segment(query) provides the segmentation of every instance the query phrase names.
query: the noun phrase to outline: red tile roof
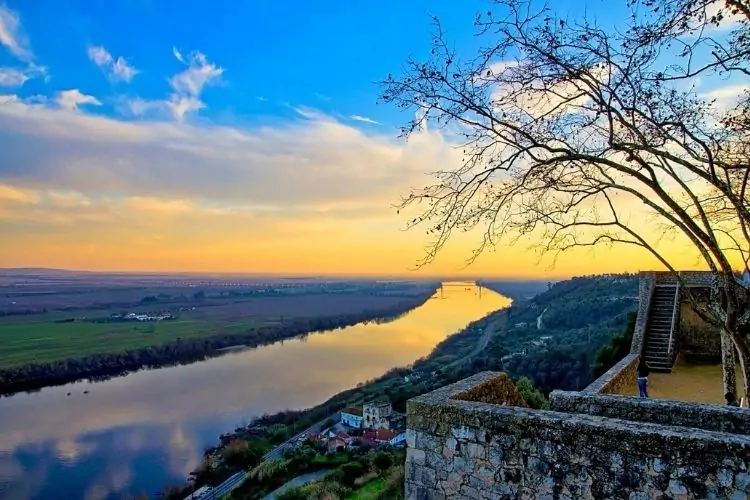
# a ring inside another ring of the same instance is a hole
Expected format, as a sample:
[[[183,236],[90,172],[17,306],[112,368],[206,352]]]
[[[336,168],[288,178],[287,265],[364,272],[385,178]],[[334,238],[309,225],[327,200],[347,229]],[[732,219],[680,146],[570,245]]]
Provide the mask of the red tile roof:
[[[328,441],[328,448],[346,447],[346,443],[341,439],[337,438],[334,438]]]
[[[394,438],[397,434],[396,433],[384,428],[381,428],[376,431],[376,440],[378,441],[385,442],[389,441]]]

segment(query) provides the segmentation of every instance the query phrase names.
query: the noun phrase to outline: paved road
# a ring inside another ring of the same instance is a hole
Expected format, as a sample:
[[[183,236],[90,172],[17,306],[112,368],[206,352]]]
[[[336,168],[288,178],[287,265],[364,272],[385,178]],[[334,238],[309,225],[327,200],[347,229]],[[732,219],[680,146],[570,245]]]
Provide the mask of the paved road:
[[[336,422],[340,421],[340,413],[337,412],[332,415],[322,420],[310,427],[302,431],[264,455],[263,460],[277,459],[282,457],[284,450],[295,445],[300,437],[309,433],[319,433],[325,428],[325,424],[329,419]]]
[[[465,356],[446,365],[443,369],[449,368],[468,361],[472,358],[480,353],[486,348],[495,332],[502,324],[505,319],[503,315],[500,318],[490,321],[485,328],[474,349]]]
[[[263,500],[275,500],[280,495],[288,490],[308,484],[324,477],[334,471],[327,469],[322,470],[296,477],[283,485],[268,495],[263,498]]]
[[[233,475],[219,485],[213,488],[211,488],[199,497],[200,500],[218,500],[232,491],[243,483],[249,475],[249,471],[242,471]],[[191,495],[186,498],[190,499]]]

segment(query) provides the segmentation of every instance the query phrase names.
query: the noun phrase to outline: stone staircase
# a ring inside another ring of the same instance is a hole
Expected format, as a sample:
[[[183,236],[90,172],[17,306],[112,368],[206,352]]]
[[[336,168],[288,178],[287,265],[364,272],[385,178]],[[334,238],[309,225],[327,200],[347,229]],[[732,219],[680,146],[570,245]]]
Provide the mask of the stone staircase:
[[[645,342],[643,356],[650,369],[655,372],[670,373],[674,362],[674,350],[670,353],[670,334],[675,311],[676,285],[656,285],[651,302],[645,336]],[[676,340],[676,334],[672,341]]]

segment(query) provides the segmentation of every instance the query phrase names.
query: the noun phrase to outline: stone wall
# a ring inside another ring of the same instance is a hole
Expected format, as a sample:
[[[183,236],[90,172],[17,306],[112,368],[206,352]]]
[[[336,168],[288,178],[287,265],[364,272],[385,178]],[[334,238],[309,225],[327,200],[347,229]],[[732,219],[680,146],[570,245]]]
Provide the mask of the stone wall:
[[[635,354],[640,355],[643,348],[649,310],[656,282],[653,272],[649,273],[641,273],[639,279],[639,303],[631,348],[631,354]]]
[[[710,287],[714,276],[712,272],[706,271],[678,271],[679,280],[675,274],[667,271],[659,271],[657,272],[649,272],[654,278],[656,284],[660,285],[675,284],[679,281],[685,286],[692,287]]]
[[[679,329],[679,338],[680,352],[684,359],[694,362],[706,362],[715,363],[721,361],[721,342],[719,330],[706,322],[696,314],[693,308],[689,302],[682,302],[681,307]]]
[[[406,498],[411,499],[622,499],[635,500],[657,498],[701,499],[722,498],[745,498],[750,491],[750,437],[580,414],[533,410],[517,407],[453,399],[454,395],[470,391],[472,387],[488,382],[499,374],[485,372],[411,400],[407,403],[407,423]]]
[[[590,393],[613,394],[623,394],[627,388],[634,386],[636,379],[637,369],[640,359],[640,355],[631,353],[616,364],[596,380],[582,390],[583,392]]]
[[[624,358],[584,389],[584,392],[611,394],[620,394],[628,387],[634,385],[637,369],[644,343],[648,317],[649,309],[656,281],[654,272],[641,272],[639,278],[639,303],[632,341],[630,354]]]
[[[639,398],[624,396],[601,395],[579,392],[554,391],[550,396],[550,409],[566,413],[582,413],[605,417],[667,425],[746,435],[750,434],[750,413],[747,409],[722,405],[703,404],[648,398]]]

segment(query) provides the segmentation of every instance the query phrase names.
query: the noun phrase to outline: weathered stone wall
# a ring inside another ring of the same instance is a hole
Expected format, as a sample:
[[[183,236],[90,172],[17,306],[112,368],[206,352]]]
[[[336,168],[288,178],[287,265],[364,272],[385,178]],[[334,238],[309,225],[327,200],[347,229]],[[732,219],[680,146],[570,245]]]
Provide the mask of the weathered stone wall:
[[[657,272],[649,272],[653,275],[656,285],[676,284],[680,280],[683,285],[691,287],[710,287],[713,279],[713,273],[706,271],[678,271],[679,279],[673,273],[665,271],[661,271]]]
[[[630,354],[623,359],[584,389],[584,392],[612,394],[622,394],[626,388],[634,385],[641,352],[643,348],[650,304],[656,282],[654,272],[641,272],[639,278],[639,303],[632,341]]]
[[[682,281],[686,286],[695,287],[705,287],[710,288],[712,284],[714,276],[713,273],[706,271],[680,271],[679,274]]]
[[[484,372],[452,385],[410,400],[407,405],[407,422],[406,498],[411,499],[623,499],[634,500],[658,498],[701,499],[722,498],[745,498],[750,491],[750,437],[588,415],[536,410],[453,399],[454,395],[462,393],[495,377],[496,373]]]
[[[620,361],[587,387],[583,389],[583,392],[590,393],[613,394],[621,394],[625,393],[627,389],[635,385],[637,373],[637,369],[640,359],[640,355],[631,353]]]
[[[554,411],[576,414],[581,413],[598,416],[666,425],[701,429],[705,430],[746,435],[750,434],[750,413],[747,409],[722,405],[703,404],[648,398],[639,398],[624,396],[601,395],[579,392],[555,391],[550,394],[550,408]]]
[[[631,354],[641,355],[643,348],[645,335],[647,324],[649,310],[656,283],[653,271],[648,273],[641,273],[639,279],[639,304],[631,347]]]
[[[720,362],[721,358],[721,343],[719,330],[706,322],[696,314],[691,304],[685,301],[681,305],[679,329],[679,336],[680,352],[684,359],[695,362],[709,362],[711,363]]]
[[[454,399],[523,407],[528,407],[528,405],[520,395],[511,379],[504,373],[500,373],[499,375],[490,379],[483,383],[477,384],[466,391],[453,396]]]

